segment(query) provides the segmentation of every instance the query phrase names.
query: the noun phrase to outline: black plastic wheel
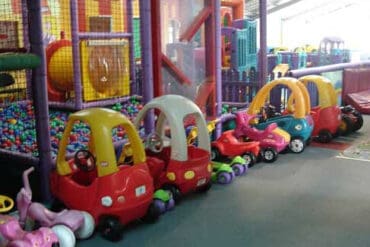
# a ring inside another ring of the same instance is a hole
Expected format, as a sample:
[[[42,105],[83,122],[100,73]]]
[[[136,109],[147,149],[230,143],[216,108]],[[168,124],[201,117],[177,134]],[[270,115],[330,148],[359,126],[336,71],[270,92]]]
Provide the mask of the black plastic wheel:
[[[220,156],[221,156],[219,151],[218,148],[214,147],[212,147],[211,150],[211,160],[216,160],[220,158]]]
[[[342,114],[342,119],[338,130],[341,135],[347,135],[351,133],[353,129],[353,122],[351,118],[348,115]]]
[[[203,193],[207,192],[212,186],[212,182],[210,181],[204,185],[200,187],[199,187],[197,191]]]
[[[267,163],[271,163],[275,161],[276,161],[277,157],[278,157],[278,153],[274,148],[268,147],[269,148],[265,148],[262,152],[262,155],[263,161]]]
[[[254,165],[257,161],[257,157],[253,154],[249,152],[246,153],[245,152],[242,156],[242,158],[244,158],[246,162],[245,164],[249,167],[255,166]]]
[[[182,195],[180,191],[175,185],[170,184],[166,184],[162,186],[163,191],[164,190],[167,190],[171,192],[172,194],[172,196],[176,204],[179,204],[180,203],[182,199]]]
[[[157,204],[155,200],[150,204],[150,205],[146,214],[143,218],[142,218],[144,222],[149,223],[153,223],[157,221],[162,213],[162,211],[159,205],[160,204]]]
[[[363,119],[362,114],[358,112],[357,114],[353,114],[356,116],[356,122],[355,122],[353,127],[353,131],[356,131],[362,128],[363,124]]]
[[[323,129],[325,130],[320,130],[317,138],[317,141],[321,143],[329,143],[333,138],[332,133],[331,135],[330,131]]]
[[[108,240],[114,242],[120,241],[123,237],[123,226],[120,222],[117,217],[113,216],[102,216],[100,220],[98,226],[98,230],[103,238]]]

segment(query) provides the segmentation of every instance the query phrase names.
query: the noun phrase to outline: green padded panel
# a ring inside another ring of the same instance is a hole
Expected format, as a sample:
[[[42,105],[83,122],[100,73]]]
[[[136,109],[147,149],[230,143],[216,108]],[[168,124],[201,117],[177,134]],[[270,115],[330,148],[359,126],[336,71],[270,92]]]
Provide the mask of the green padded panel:
[[[27,53],[1,53],[0,56],[0,71],[18,70],[25,69],[31,69],[35,68],[39,66],[41,62],[41,59],[37,56],[33,54]]]

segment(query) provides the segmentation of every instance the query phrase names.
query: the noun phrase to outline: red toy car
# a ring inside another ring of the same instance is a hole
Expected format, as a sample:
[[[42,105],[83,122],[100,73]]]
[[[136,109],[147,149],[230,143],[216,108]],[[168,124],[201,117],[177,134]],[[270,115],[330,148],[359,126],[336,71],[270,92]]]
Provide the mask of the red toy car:
[[[146,162],[146,157],[142,141],[129,119],[122,114],[113,110],[102,108],[90,108],[70,114],[59,148],[57,159],[56,170],[51,173],[51,190],[54,196],[69,208],[87,211],[92,215],[103,237],[114,242],[122,238],[123,225],[140,218],[157,220],[161,212],[153,199],[154,193],[154,187],[153,180]],[[134,151],[132,164],[121,164],[117,162],[112,136],[113,130],[119,127],[124,130]],[[80,128],[83,123],[90,129],[87,148],[78,150],[70,159],[66,153],[66,148],[70,138],[72,129],[77,124]]]
[[[307,88],[309,85],[309,83],[314,83],[316,86],[318,98],[318,105],[311,108],[310,114],[312,117],[314,123],[314,127],[311,135],[315,141],[326,143],[330,142],[337,133],[341,122],[341,111],[337,103],[337,94],[330,80],[322,76],[316,75],[309,75],[298,78]]]
[[[216,160],[225,157],[229,157],[240,156],[246,160],[246,164],[250,167],[254,165],[260,153],[260,143],[257,141],[243,142],[238,140],[235,136],[234,130],[230,130],[223,132],[219,138],[211,143],[211,159]]]
[[[155,188],[167,190],[171,191],[175,202],[179,201],[183,195],[193,191],[206,191],[211,187],[212,165],[210,161],[210,142],[206,122],[201,111],[195,103],[184,97],[179,95],[166,95],[155,98],[146,104],[138,114],[134,123],[137,128],[140,128],[141,123],[144,118],[151,110],[155,109],[159,115],[156,122],[155,131],[147,137],[146,146],[146,152],[148,165],[154,180]],[[189,117],[194,118],[198,132],[198,146],[188,145],[186,135],[184,128],[184,120]]]
[[[319,106],[311,108],[311,113],[310,113],[314,122],[314,128],[312,133],[312,137],[317,141],[323,143],[327,143],[331,141],[333,137],[338,131],[341,121],[341,109],[337,106],[331,106],[323,108]]]

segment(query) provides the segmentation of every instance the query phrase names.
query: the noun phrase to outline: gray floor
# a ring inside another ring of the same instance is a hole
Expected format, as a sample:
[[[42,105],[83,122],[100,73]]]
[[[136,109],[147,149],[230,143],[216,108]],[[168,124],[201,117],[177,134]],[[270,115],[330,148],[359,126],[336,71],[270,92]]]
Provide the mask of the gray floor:
[[[204,195],[198,194],[190,195],[177,207],[172,211],[166,214],[156,223],[151,225],[137,224],[128,227],[125,231],[124,239],[117,243],[111,243],[95,235],[92,239],[78,242],[77,246],[101,247],[118,246],[162,247],[185,246],[210,246],[214,247],[235,246],[319,246],[370,246],[370,162],[358,161],[336,158],[338,151],[309,146],[302,154],[290,154],[280,155],[277,161],[272,164],[261,163],[250,169],[246,176],[237,178],[233,183],[227,186],[214,185],[208,193]],[[366,115],[364,127],[357,133],[358,138],[370,138],[370,117]]]

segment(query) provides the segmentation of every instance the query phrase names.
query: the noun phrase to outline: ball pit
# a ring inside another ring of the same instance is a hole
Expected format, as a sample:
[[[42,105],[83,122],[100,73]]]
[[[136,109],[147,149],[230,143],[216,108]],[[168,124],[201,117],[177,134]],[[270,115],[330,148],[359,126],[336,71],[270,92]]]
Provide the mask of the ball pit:
[[[31,156],[38,157],[38,154],[36,138],[36,129],[33,105],[30,103],[16,104],[18,103],[13,103],[0,109],[0,149],[2,149],[13,152],[14,154],[19,153],[27,154]],[[62,137],[65,125],[68,118],[69,112],[62,111],[50,110],[49,114],[50,128],[51,149],[52,157],[55,157],[57,154],[59,143]],[[86,146],[89,139],[90,130],[86,124],[81,122],[82,123],[77,123],[73,129],[67,149],[70,153]],[[136,98],[132,98],[123,103],[117,103],[109,108],[119,111],[128,117],[133,120],[138,112],[142,107],[141,101]],[[114,129],[112,134],[114,142],[125,139],[125,134],[122,128],[119,127]]]

